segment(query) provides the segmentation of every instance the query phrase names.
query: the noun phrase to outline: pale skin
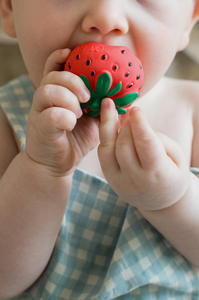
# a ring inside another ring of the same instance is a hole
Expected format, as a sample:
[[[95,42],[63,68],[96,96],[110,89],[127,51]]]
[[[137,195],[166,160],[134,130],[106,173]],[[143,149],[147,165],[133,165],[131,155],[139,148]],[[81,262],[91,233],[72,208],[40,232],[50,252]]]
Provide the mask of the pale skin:
[[[9,35],[17,38],[31,79],[36,88],[27,128],[27,143],[26,150],[19,153],[16,139],[2,110],[0,110],[0,130],[1,140],[6,142],[0,144],[0,215],[0,247],[1,251],[0,264],[0,298],[9,298],[23,291],[36,281],[49,261],[69,198],[73,172],[77,167],[107,179],[112,188],[126,202],[138,208],[144,217],[149,220],[192,265],[197,272],[199,265],[199,180],[188,171],[190,166],[199,167],[199,124],[197,112],[199,111],[199,84],[194,82],[184,82],[162,78],[177,51],[183,49],[188,43],[190,31],[199,14],[199,1],[187,0],[164,0],[159,4],[154,0],[131,1],[127,0],[72,0],[68,1],[40,0],[0,0],[0,11],[4,30]],[[135,103],[126,116],[119,120],[112,101],[108,99],[103,99],[101,111],[100,121],[82,114],[79,102],[86,102],[89,98],[84,85],[80,78],[70,73],[60,71],[72,48],[88,40],[113,45],[123,45],[129,47],[133,53],[139,57],[143,64],[145,72],[145,83],[142,97]],[[180,18],[176,21],[178,14]]]

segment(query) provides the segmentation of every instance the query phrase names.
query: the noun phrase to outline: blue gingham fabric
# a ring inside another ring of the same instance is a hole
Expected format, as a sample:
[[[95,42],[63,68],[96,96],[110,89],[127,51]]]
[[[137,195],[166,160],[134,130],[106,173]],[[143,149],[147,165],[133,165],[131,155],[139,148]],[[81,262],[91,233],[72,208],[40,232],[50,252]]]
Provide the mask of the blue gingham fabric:
[[[90,174],[77,169],[74,174],[71,194],[54,250],[48,265],[41,276],[27,291],[12,299],[20,300],[52,300],[56,299],[67,300],[151,300],[162,299],[199,300],[199,279],[190,265],[147,220],[143,218],[137,209],[125,203],[115,193],[106,181]],[[27,76],[22,76],[0,89],[0,103],[21,143],[21,150],[25,149],[25,133],[27,120],[30,109],[34,91],[32,85]],[[199,174],[199,169],[191,169],[195,174]]]

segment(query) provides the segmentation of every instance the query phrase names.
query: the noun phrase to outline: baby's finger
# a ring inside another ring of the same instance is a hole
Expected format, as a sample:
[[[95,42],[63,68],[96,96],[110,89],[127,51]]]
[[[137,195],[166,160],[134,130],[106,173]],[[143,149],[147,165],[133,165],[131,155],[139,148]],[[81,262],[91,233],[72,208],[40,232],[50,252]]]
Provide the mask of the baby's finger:
[[[81,117],[82,113],[79,102],[76,96],[70,91],[61,86],[52,85],[48,85],[42,86],[36,90],[36,91],[33,98],[33,106],[36,111],[40,112],[51,107],[61,107],[70,110],[74,113],[75,113],[77,118]]]
[[[111,99],[106,98],[102,101],[101,108],[100,118],[101,120],[99,128],[100,141],[100,145],[99,146],[98,151],[100,162],[104,168],[104,169],[109,171],[110,172],[114,173],[120,169],[117,160],[116,161],[115,148],[116,140],[118,132],[117,114],[114,103]]]
[[[50,135],[49,136],[49,138],[52,138],[52,134],[57,134],[61,130],[72,131],[77,121],[75,114],[72,111],[58,107],[52,107],[45,110],[40,114],[39,115],[38,124],[40,132],[46,136]]]
[[[166,152],[163,143],[157,135],[150,126],[141,110],[137,107],[133,107],[130,112],[130,117],[131,129],[138,158],[139,158],[140,164],[144,169],[158,169],[162,168],[161,162],[163,162],[166,157]]]
[[[131,127],[130,122],[126,122],[126,123],[121,129],[118,135],[116,143],[116,157],[120,167],[122,171],[126,172],[126,171],[139,169],[138,168],[140,167],[140,163],[136,152],[133,137],[131,131]]]
[[[58,85],[62,86],[69,90],[76,95],[80,103],[81,102],[87,102],[90,98],[90,93],[88,89],[86,87],[84,83],[80,77],[72,73],[66,71],[58,72],[55,71],[48,74],[43,79],[41,83],[41,85],[45,85],[49,84]]]
[[[43,75],[45,76],[49,73],[53,71],[59,71],[63,70],[63,67],[67,59],[70,54],[71,50],[69,49],[59,49],[55,51],[48,57],[48,58],[46,62],[44,71]]]

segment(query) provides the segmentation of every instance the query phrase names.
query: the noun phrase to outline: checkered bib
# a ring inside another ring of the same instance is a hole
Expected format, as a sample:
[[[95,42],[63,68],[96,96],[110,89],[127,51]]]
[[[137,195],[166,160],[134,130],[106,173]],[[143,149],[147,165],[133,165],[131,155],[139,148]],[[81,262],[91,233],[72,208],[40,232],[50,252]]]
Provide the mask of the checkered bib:
[[[66,300],[146,300],[167,299],[172,300],[176,299],[183,300],[199,300],[199,279],[190,265],[179,252],[175,250],[163,236],[140,214],[138,210],[122,201],[105,180],[77,169],[74,173],[71,194],[55,246],[49,263],[41,276],[27,291],[12,299],[35,300],[52,300],[57,299]],[[34,90],[27,76],[21,76],[0,89],[0,104],[20,140],[22,152],[25,148],[25,135],[27,119],[31,106]],[[198,169],[191,169],[195,174],[199,173]]]

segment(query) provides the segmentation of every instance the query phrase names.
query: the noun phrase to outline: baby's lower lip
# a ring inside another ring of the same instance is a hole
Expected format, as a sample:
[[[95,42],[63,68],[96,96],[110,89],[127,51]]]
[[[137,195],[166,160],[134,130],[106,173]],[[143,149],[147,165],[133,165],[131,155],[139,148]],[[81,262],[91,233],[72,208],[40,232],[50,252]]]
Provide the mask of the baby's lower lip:
[[[109,42],[101,41],[87,40],[89,41],[85,41],[79,44],[73,45],[72,47],[68,47],[72,50],[71,51],[75,49],[77,47],[85,43],[91,42],[96,43],[102,44],[106,46],[118,47],[119,46],[127,47],[124,43],[122,44],[123,43]]]

